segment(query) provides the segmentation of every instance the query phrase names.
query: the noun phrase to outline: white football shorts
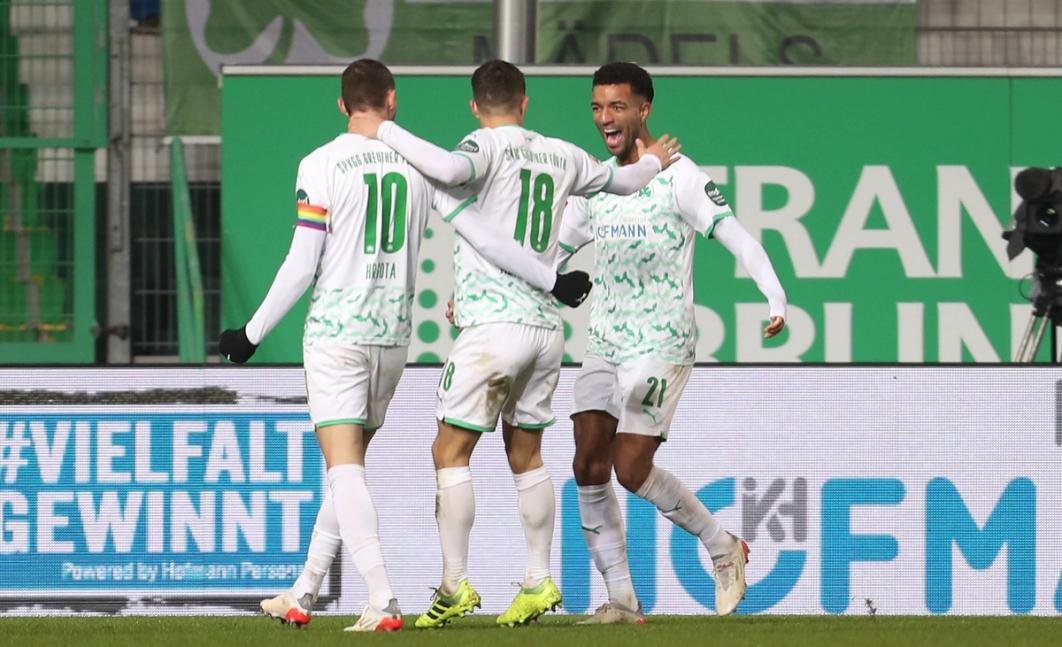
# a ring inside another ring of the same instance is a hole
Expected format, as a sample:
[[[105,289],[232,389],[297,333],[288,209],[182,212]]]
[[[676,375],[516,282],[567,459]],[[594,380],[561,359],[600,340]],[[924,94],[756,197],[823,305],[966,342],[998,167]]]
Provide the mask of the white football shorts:
[[[386,412],[404,368],[409,346],[378,346],[372,345],[356,346],[316,343],[303,348],[304,365],[310,416],[315,427],[347,423],[362,425],[367,430],[375,430],[383,425]]]
[[[630,433],[658,437],[666,441],[671,422],[692,370],[692,365],[678,365],[647,357],[643,357],[618,364],[609,362],[598,356],[587,354],[574,384],[572,414],[594,410],[604,411],[618,420],[617,433]]]
[[[457,338],[444,367],[437,393],[437,418],[455,426],[481,432],[494,431],[500,414],[508,424],[528,429],[543,429],[555,421],[551,406],[552,396],[558,381],[564,345],[563,330],[512,323],[487,323],[464,328]]]

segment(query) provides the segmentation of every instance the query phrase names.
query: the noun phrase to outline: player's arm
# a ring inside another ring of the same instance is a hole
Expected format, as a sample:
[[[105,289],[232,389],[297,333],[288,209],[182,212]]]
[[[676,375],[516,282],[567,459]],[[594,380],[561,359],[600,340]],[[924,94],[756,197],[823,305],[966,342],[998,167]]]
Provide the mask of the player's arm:
[[[312,282],[324,246],[325,232],[296,226],[291,245],[284,261],[281,265],[265,298],[251,319],[241,329],[230,329],[223,331],[219,337],[219,352],[232,362],[244,363],[252,356],[262,340],[275,326],[298,300]]]
[[[313,281],[325,243],[329,217],[327,208],[310,204],[300,199],[296,206],[297,218],[290,248],[275,277],[265,298],[250,320],[241,328],[224,330],[219,337],[219,352],[229,360],[238,363],[244,363],[252,356],[261,342],[298,300]],[[298,186],[298,196],[305,194],[307,183],[300,171]],[[324,191],[318,188],[309,194],[324,197]]]
[[[559,270],[565,267],[566,263],[583,247],[594,240],[589,219],[589,205],[586,198],[578,197],[571,197],[567,202],[561,221],[561,226],[558,233],[558,250],[555,258],[554,269]]]
[[[764,337],[774,336],[784,328],[787,302],[786,294],[762,245],[751,236],[735,217],[725,198],[708,175],[698,170],[694,171],[692,165],[690,170],[676,173],[677,186],[675,193],[678,210],[692,227],[707,237],[713,237],[720,241],[739,261],[767,300],[769,307],[769,322],[764,331]]]
[[[668,167],[677,160],[681,146],[677,139],[672,138],[665,134],[658,139],[651,147],[645,147],[641,140],[636,140],[636,145],[639,155],[639,159],[636,163],[618,167],[614,170],[611,182],[602,189],[604,192],[621,195],[630,195],[640,190],[657,174]]]
[[[787,298],[773,267],[762,245],[751,236],[734,216],[721,219],[715,226],[712,235],[720,241],[741,263],[746,272],[752,277],[760,291],[768,301],[770,322],[765,328],[764,337],[770,337],[781,331],[784,326],[786,314]]]
[[[258,345],[298,300],[312,283],[324,246],[326,235],[324,231],[319,231],[300,226],[296,226],[289,252],[280,267],[264,300],[246,326],[249,341]]]
[[[458,147],[457,151],[448,151],[413,134],[391,121],[383,121],[376,132],[376,138],[391,147],[424,175],[448,187],[460,186],[469,183],[481,175],[489,165],[489,158],[485,147],[472,136],[464,140]]]
[[[579,271],[561,274],[540,261],[525,248],[518,244],[512,237],[490,223],[489,219],[483,218],[474,204],[475,196],[459,202],[457,198],[442,191],[437,191],[435,206],[445,221],[453,225],[457,233],[488,261],[497,267],[524,280],[533,287],[549,292],[567,306],[576,307],[584,301],[590,290],[591,286],[587,273]]]
[[[681,145],[677,140],[665,134],[650,147],[646,148],[640,139],[635,142],[640,156],[634,164],[616,167],[604,164],[581,149],[575,148],[575,167],[578,175],[572,191],[572,195],[585,196],[600,192],[622,195],[630,195],[640,190],[660,172],[677,160]]]

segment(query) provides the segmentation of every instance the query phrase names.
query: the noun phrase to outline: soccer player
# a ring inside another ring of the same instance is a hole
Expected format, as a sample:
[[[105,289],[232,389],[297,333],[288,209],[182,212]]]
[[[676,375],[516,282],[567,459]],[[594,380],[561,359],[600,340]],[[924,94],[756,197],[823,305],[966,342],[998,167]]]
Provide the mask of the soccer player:
[[[455,243],[455,294],[456,322],[462,329],[448,358],[438,390],[438,433],[432,448],[437,474],[436,514],[443,554],[443,580],[428,611],[417,619],[417,627],[440,627],[480,606],[480,597],[468,581],[469,537],[474,519],[474,499],[469,459],[483,432],[493,432],[501,415],[505,447],[517,490],[519,510],[527,544],[527,565],[519,593],[497,622],[505,626],[525,624],[562,603],[562,596],[550,576],[550,554],[555,518],[553,486],[540,454],[542,431],[554,422],[551,405],[563,351],[562,321],[554,303],[545,292],[502,272],[458,237]],[[528,102],[523,74],[512,64],[496,60],[481,65],[472,76],[472,109],[481,124],[452,153],[418,138],[389,121],[360,132],[383,140],[429,177],[451,186],[465,184],[473,195],[465,203],[476,202],[477,220],[494,224],[547,263],[553,262],[561,209],[569,195],[588,195],[603,191],[628,194],[638,190],[670,162],[679,145],[665,136],[646,149],[636,142],[641,161],[616,170],[568,142],[543,136],[522,126]]]
[[[290,249],[259,309],[243,328],[221,332],[219,351],[233,362],[246,363],[260,342],[315,280],[315,285],[304,329],[303,352],[310,414],[327,466],[328,490],[322,500],[304,570],[292,590],[262,602],[262,611],[287,622],[307,624],[321,583],[343,540],[369,590],[369,602],[350,631],[384,631],[402,628],[403,622],[387,574],[379,542],[377,515],[366,484],[364,461],[366,448],[384,418],[407,358],[416,262],[430,209],[452,209],[458,201],[437,189],[390,147],[353,133],[359,121],[394,117],[396,102],[394,80],[389,70],[377,61],[362,59],[348,66],[342,76],[339,108],[348,118],[348,131],[315,150],[300,161],[296,185],[296,225]],[[506,235],[494,233],[487,224],[472,222],[464,234],[481,253],[513,270],[543,273],[541,264]],[[552,280],[554,293],[567,302],[580,302],[589,289],[589,281],[575,273]]]
[[[695,233],[718,240],[739,259],[769,303],[770,319],[763,336],[773,336],[784,328],[786,296],[761,245],[746,232],[711,179],[684,156],[635,195],[620,197],[601,194],[589,199],[571,199],[560,233],[558,265],[585,244],[594,241],[596,265],[587,351],[573,390],[573,417],[576,449],[573,463],[584,535],[595,565],[604,578],[609,598],[585,624],[640,623],[645,622],[631,582],[623,521],[610,480],[613,469],[621,486],[654,504],[666,518],[701,539],[713,561],[716,583],[716,608],[718,615],[730,614],[745,595],[746,542],[724,529],[686,485],[652,461],[667,432],[694,362],[696,337],[692,278]],[[653,142],[647,123],[654,95],[651,76],[633,63],[610,63],[597,70],[593,77],[591,106],[594,120],[613,159],[609,162],[622,168],[640,159],[635,141]]]

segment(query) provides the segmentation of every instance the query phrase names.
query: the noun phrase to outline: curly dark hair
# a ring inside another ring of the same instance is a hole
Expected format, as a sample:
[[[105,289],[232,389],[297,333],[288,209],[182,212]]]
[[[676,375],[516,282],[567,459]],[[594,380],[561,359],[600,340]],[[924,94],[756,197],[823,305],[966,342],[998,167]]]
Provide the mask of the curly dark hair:
[[[592,86],[607,85],[629,84],[632,92],[652,103],[654,95],[653,84],[650,74],[637,64],[628,62],[611,62],[602,66],[594,73]]]

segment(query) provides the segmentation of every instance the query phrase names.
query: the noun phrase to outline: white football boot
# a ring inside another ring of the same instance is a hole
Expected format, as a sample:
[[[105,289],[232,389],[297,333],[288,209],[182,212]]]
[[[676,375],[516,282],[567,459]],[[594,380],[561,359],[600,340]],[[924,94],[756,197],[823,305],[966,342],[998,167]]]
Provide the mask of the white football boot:
[[[715,597],[715,604],[717,615],[724,616],[731,614],[745,596],[747,587],[745,576],[745,567],[748,561],[749,549],[747,543],[742,539],[728,532],[733,541],[733,546],[730,551],[718,557],[713,559],[713,563],[716,582]]]
[[[292,624],[300,628],[310,622],[314,597],[308,593],[297,601],[289,590],[272,598],[261,600],[260,607],[262,612],[266,615],[279,620],[285,624]]]
[[[367,603],[363,609],[361,615],[353,625],[346,627],[343,631],[354,632],[372,632],[395,631],[401,629],[404,624],[397,600],[392,598],[387,606],[382,610],[377,610]]]
[[[611,602],[606,602],[597,608],[594,614],[588,618],[575,624],[582,625],[607,624],[633,624],[640,625],[645,623],[645,617],[641,609],[640,602],[638,610],[633,610],[626,606],[619,603]]]

